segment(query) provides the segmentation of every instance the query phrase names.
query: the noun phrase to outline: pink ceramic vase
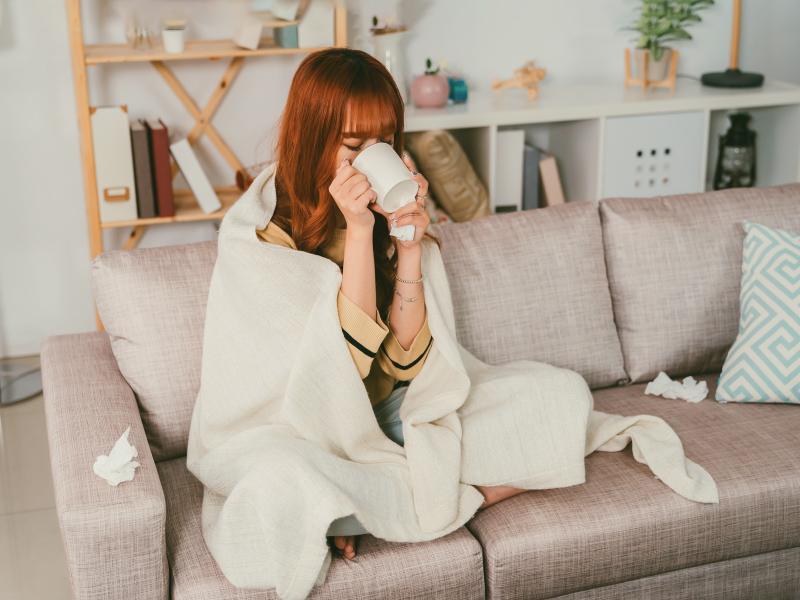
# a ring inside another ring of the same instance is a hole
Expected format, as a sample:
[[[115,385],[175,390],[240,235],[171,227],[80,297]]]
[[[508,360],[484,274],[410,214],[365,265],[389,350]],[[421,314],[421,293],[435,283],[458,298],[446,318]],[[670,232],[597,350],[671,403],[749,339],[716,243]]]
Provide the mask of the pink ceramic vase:
[[[441,75],[435,74],[418,75],[414,79],[411,86],[411,92],[412,100],[415,106],[421,108],[434,108],[446,106],[449,94],[449,84],[447,78]]]

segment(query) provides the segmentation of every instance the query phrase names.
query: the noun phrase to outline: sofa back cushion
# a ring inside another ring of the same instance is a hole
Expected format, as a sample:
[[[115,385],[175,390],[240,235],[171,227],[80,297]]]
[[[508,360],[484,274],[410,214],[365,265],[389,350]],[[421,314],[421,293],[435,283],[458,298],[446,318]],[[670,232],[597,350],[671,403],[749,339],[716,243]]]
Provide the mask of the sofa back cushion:
[[[199,387],[205,313],[211,275],[216,258],[217,244],[215,240],[191,244],[110,252],[97,256],[92,263],[92,287],[99,314],[110,339],[113,352],[121,372],[135,392],[154,459],[158,461],[185,455],[192,411]]]
[[[649,381],[662,370],[672,377],[717,372],[721,370],[726,354],[737,336],[744,232],[742,223],[746,218],[768,226],[796,230],[800,225],[800,184],[765,188],[754,188],[652,198],[619,198],[602,200],[600,206],[610,287],[627,373],[633,382]]]
[[[621,350],[614,322],[603,254],[602,235],[597,207],[593,202],[576,202],[547,208],[496,215],[462,223],[433,224],[430,229],[442,241],[441,250],[453,298],[458,341],[482,361],[495,364],[520,359],[535,360],[574,370],[583,376],[592,389],[626,382]]]

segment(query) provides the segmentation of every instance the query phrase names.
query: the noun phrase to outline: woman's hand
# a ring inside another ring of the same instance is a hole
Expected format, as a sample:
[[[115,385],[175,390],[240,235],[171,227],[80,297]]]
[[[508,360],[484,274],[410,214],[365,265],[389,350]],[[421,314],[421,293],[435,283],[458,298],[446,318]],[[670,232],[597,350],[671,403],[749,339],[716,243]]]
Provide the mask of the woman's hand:
[[[345,219],[349,230],[359,230],[371,233],[375,220],[373,212],[369,209],[369,205],[376,201],[377,193],[372,189],[366,176],[350,165],[349,160],[344,159],[337,169],[335,177],[329,187],[329,191],[337,204]]]
[[[428,181],[416,170],[413,162],[408,155],[404,153],[403,161],[412,173],[413,178],[419,185],[415,200],[398,209],[392,213],[387,213],[376,204],[372,207],[374,211],[383,214],[389,223],[390,231],[392,226],[400,227],[411,224],[415,226],[414,238],[410,240],[400,240],[395,237],[391,236],[395,243],[398,254],[421,247],[420,242],[430,223],[430,218],[425,208],[425,202],[428,197]]]

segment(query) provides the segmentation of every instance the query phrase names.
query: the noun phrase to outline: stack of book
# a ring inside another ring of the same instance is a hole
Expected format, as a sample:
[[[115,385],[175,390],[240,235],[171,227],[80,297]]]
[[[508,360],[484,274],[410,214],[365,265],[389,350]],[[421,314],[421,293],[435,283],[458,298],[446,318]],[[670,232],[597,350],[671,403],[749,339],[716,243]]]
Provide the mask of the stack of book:
[[[523,129],[498,131],[497,142],[497,161],[495,199],[495,213],[527,210],[565,203],[565,198],[556,157],[544,150],[525,142]]]
[[[100,209],[100,222],[126,221],[147,218],[175,216],[175,207],[170,156],[174,157],[203,211],[209,213],[221,209],[221,204],[186,138],[171,144],[168,129],[161,119],[143,119],[129,120],[126,106],[107,106],[94,108],[91,117],[96,179]]]
[[[157,121],[140,119],[130,123],[130,139],[133,157],[138,217],[145,218],[160,216],[175,216],[174,203],[168,133],[167,128],[159,118]]]

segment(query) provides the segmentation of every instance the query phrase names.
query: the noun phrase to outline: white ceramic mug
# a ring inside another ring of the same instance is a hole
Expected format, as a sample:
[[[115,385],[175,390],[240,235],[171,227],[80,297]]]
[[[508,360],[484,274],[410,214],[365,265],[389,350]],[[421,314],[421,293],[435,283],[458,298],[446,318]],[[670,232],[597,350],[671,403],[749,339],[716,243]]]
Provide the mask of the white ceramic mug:
[[[414,200],[420,185],[414,180],[410,171],[391,145],[382,142],[378,142],[361,151],[352,163],[353,167],[366,175],[371,186],[377,194],[376,203],[385,211],[391,213]]]

